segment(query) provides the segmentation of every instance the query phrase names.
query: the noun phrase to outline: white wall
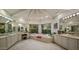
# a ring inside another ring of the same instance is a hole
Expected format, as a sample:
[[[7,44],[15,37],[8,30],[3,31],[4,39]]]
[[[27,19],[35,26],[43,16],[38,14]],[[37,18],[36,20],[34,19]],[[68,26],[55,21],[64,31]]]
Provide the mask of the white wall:
[[[51,31],[52,35],[54,32],[57,33],[58,33],[60,22],[59,22],[61,17],[63,16],[59,16],[57,17],[56,18],[52,20],[51,25]],[[58,24],[58,28],[56,29],[54,29],[54,24],[57,23]]]

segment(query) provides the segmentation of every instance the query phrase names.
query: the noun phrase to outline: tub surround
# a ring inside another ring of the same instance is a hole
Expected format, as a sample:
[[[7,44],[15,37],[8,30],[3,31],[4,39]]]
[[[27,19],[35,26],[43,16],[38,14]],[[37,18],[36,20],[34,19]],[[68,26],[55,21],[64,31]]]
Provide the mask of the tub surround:
[[[35,40],[37,40],[48,43],[52,43],[53,42],[53,38],[49,35],[47,34],[31,34],[31,38]]]

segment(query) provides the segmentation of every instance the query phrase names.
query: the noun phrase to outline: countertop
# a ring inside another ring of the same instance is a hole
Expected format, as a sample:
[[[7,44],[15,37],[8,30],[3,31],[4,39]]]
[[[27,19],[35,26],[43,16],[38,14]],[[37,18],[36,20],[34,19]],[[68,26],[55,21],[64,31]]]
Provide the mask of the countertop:
[[[69,34],[60,34],[60,36],[62,36],[74,39],[79,39],[79,36],[77,36]]]
[[[5,38],[16,34],[14,33],[6,33],[4,34],[0,34],[0,38]]]

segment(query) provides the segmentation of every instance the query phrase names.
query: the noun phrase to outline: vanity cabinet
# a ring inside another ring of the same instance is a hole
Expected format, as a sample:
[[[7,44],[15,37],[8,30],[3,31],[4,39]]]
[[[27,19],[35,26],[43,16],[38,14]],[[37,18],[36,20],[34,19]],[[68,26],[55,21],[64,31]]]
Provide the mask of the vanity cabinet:
[[[0,36],[0,50],[5,50],[9,48],[17,42],[21,40],[21,37],[18,36],[22,34],[17,35],[19,34],[9,34],[11,35],[4,36]],[[18,37],[19,37],[19,38],[18,39]]]
[[[7,47],[10,47],[12,45],[12,41],[11,37],[7,37]]]
[[[68,49],[72,50],[76,50],[77,48],[77,40],[72,38],[69,38],[68,43]]]
[[[72,50],[78,50],[79,48],[79,39],[77,38],[78,39],[74,38],[65,36],[59,35],[55,35],[54,38],[54,42],[55,42],[59,45],[67,49]]]
[[[58,35],[54,35],[54,42],[58,44],[59,44],[59,42],[60,40]]]
[[[79,40],[77,40],[77,48],[79,51]]]
[[[7,38],[7,46],[10,47],[18,41],[17,38],[18,40],[17,34],[11,34],[13,35],[9,35]]]
[[[68,38],[64,37],[61,37],[60,35],[61,44],[60,45],[65,48],[67,49],[68,47]]]
[[[8,48],[7,47],[7,42],[5,37],[1,37],[3,38],[0,38],[0,50]]]
[[[67,48],[67,40],[68,42],[67,38],[62,37],[59,35],[55,35],[54,38],[54,42],[61,46],[65,48]]]

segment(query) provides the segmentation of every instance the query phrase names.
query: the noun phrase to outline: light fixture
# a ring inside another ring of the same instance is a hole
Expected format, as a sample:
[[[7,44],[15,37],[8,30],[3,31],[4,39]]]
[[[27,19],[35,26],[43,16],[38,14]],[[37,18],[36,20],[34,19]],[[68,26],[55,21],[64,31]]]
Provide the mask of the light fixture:
[[[76,14],[73,14],[74,17]]]
[[[79,13],[76,13],[76,15],[79,15]]]
[[[64,18],[67,19],[67,17]]]
[[[69,18],[69,16],[66,17]]]
[[[72,17],[72,15],[69,16]]]
[[[22,26],[22,24],[17,24],[20,26]]]
[[[12,26],[15,26],[13,23]]]

